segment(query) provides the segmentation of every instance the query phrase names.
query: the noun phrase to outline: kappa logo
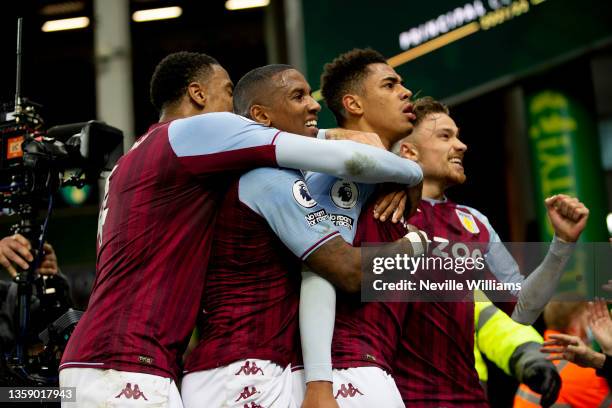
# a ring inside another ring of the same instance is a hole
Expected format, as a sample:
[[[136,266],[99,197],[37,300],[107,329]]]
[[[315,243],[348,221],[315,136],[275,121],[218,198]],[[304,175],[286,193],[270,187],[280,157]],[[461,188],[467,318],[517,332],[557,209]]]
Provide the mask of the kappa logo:
[[[469,232],[473,234],[478,234],[480,231],[476,222],[474,218],[471,214],[456,209],[455,211],[463,227]]]
[[[306,208],[310,208],[314,207],[317,203],[312,197],[307,187],[306,183],[302,180],[297,180],[294,184],[292,190],[293,196],[297,203]]]
[[[335,399],[338,399],[339,397],[344,398],[352,398],[356,396],[357,394],[364,395],[360,390],[352,385],[352,383],[348,383],[348,385],[346,384],[342,384],[335,396]]]
[[[241,374],[242,373],[245,375],[254,375],[259,373],[264,376],[264,374],[263,370],[259,367],[257,366],[256,362],[254,362],[246,361],[244,365],[235,373],[236,376]]]
[[[332,186],[330,190],[330,196],[334,204],[338,207],[344,209],[348,209],[352,208],[356,205],[359,195],[358,186],[354,183],[349,181],[341,180],[337,180]]]
[[[256,394],[260,393],[253,385],[249,391],[249,387],[244,387],[243,391],[241,392],[235,402],[237,402],[244,399],[245,400],[251,397]]]
[[[149,401],[148,400],[144,394],[144,393],[140,391],[138,384],[134,384],[134,385],[133,389],[131,383],[127,383],[126,386],[115,398],[119,398],[123,395],[126,399],[132,399],[137,400],[142,397],[145,401]]]
[[[243,408],[264,408],[263,406],[255,403],[256,402],[251,402],[251,405],[245,404],[244,403]]]

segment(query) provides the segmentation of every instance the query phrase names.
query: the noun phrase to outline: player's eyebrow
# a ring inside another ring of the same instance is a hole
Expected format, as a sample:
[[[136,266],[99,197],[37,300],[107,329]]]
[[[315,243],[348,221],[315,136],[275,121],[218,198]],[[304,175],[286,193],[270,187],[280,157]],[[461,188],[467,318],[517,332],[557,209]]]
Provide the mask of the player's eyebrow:
[[[312,92],[311,88],[308,86],[301,85],[297,85],[291,88],[290,88],[288,92],[290,95],[295,93],[298,92],[302,92],[302,93],[310,95]]]
[[[448,133],[454,133],[456,137],[457,136],[459,135],[459,128],[454,128],[449,126],[439,127],[435,126],[437,127],[434,130],[434,132],[439,133],[447,132]]]
[[[401,78],[400,78],[397,76],[390,75],[383,77],[381,80],[381,82],[390,81],[394,83],[398,83],[401,82]]]

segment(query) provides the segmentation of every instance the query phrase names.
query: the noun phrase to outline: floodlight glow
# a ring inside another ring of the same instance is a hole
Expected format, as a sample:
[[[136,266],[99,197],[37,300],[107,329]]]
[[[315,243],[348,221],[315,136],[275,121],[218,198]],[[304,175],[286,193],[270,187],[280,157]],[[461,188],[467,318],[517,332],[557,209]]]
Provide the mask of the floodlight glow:
[[[138,22],[142,22],[158,20],[176,18],[182,15],[182,8],[176,6],[174,7],[168,7],[152,9],[140,10],[133,13],[132,17],[133,21]]]
[[[43,32],[52,32],[57,31],[77,29],[84,28],[89,26],[90,21],[88,17],[78,17],[74,18],[69,18],[65,19],[55,20],[46,21],[41,28]]]
[[[263,7],[268,6],[271,0],[226,0],[225,6],[227,10],[237,10],[250,8]]]

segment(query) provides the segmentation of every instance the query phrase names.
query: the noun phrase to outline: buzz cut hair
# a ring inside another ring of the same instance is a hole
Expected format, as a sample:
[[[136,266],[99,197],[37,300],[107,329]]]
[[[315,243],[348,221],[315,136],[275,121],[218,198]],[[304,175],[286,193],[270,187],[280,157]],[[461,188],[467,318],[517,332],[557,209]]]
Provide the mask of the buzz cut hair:
[[[368,74],[368,65],[380,63],[388,64],[383,55],[371,48],[357,49],[357,48],[339,55],[332,62],[328,63],[324,66],[324,70],[321,76],[321,92],[326,104],[334,115],[338,124],[342,126],[347,118],[347,114],[342,102],[343,97],[347,94],[352,93],[362,94],[364,92],[363,83]]]
[[[245,74],[238,82],[234,88],[233,97],[233,108],[235,113],[250,119],[250,109],[255,104],[267,104],[275,86],[274,79],[279,73],[289,70],[295,69],[293,66],[284,64],[271,64],[265,66],[259,67],[252,70]]]
[[[202,53],[182,51],[170,54],[163,59],[156,67],[152,76],[150,84],[150,100],[154,107],[160,112],[168,106],[179,101],[186,92],[188,87],[191,82],[198,80],[206,81],[212,73],[214,65],[220,65],[216,59],[206,54]]]

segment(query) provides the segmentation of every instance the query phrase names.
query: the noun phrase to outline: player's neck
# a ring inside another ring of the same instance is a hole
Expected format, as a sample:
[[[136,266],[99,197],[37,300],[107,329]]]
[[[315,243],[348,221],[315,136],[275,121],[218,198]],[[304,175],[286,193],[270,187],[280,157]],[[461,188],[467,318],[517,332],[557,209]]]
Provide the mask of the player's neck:
[[[199,114],[204,113],[201,109],[194,109],[191,104],[185,103],[181,103],[173,106],[172,105],[167,107],[163,109],[160,115],[159,122],[166,122],[178,119],[185,118]]]
[[[387,135],[383,132],[379,132],[374,128],[370,126],[367,122],[359,120],[361,121],[348,121],[343,125],[344,129],[366,132],[376,133],[380,137],[381,141],[384,146],[386,150],[390,150],[393,143],[392,138]]]
[[[424,198],[426,198],[438,200],[442,200],[444,197],[445,187],[439,183],[433,181],[429,181],[425,178],[423,183],[422,196]]]

